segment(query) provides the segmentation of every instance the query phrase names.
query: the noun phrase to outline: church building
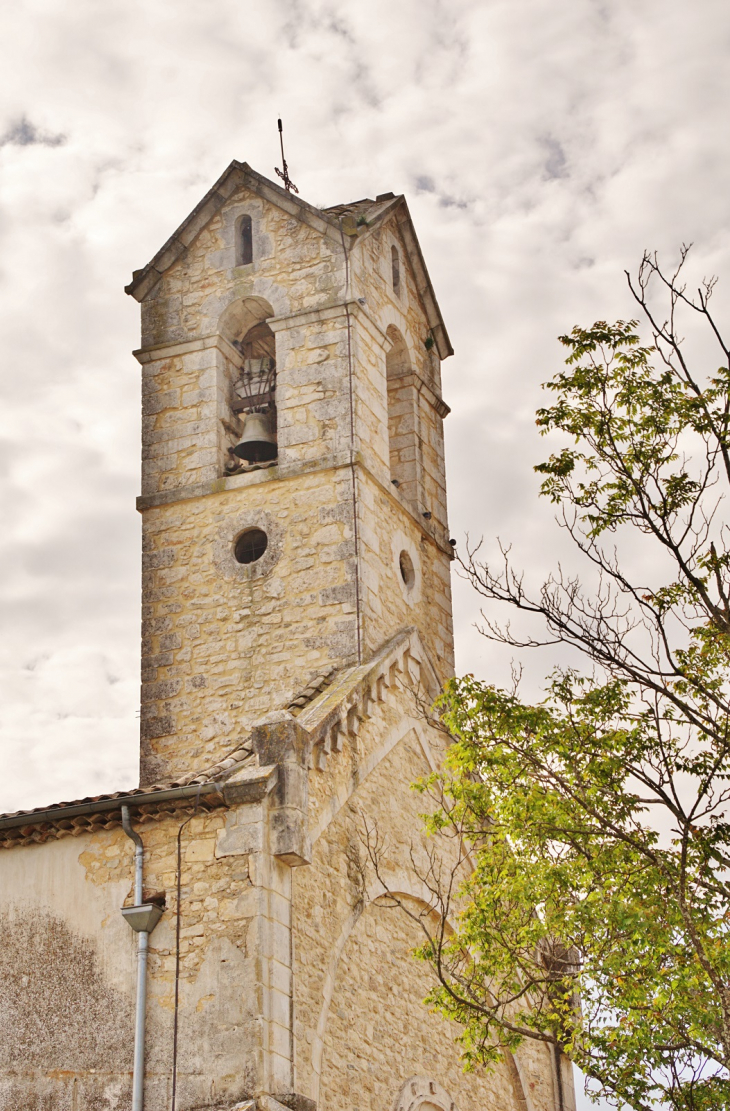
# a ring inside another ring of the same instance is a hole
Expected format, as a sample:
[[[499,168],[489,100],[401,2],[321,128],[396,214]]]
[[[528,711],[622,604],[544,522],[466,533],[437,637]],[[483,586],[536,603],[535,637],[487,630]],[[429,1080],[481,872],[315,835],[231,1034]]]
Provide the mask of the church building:
[[[426,841],[420,814],[426,803],[409,785],[440,765],[446,743],[425,712],[454,668],[444,449],[441,362],[453,353],[405,199],[390,193],[321,210],[236,160],[126,289],[141,305],[142,485],[137,504],[143,524],[142,652],[140,786],[134,789],[0,817],[0,1111],[508,1111],[573,1111],[569,1067],[559,1077],[547,1048],[527,1043],[492,1072],[462,1070],[454,1026],[423,1005],[434,974],[411,953],[422,939],[414,922],[384,898],[362,842],[367,824],[381,834],[387,887],[415,909],[427,898],[412,864]]]

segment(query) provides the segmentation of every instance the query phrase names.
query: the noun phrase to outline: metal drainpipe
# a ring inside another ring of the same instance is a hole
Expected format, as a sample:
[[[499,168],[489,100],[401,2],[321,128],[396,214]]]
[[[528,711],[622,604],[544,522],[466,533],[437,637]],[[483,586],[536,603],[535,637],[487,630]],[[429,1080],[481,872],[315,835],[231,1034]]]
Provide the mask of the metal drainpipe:
[[[146,1010],[148,939],[162,912],[155,904],[143,904],[143,844],[139,835],[131,826],[128,806],[121,806],[123,831],[135,843],[134,908],[123,908],[123,915],[138,935],[137,991],[136,996],[133,1074],[132,1111],[143,1111],[144,1099],[145,1020]]]

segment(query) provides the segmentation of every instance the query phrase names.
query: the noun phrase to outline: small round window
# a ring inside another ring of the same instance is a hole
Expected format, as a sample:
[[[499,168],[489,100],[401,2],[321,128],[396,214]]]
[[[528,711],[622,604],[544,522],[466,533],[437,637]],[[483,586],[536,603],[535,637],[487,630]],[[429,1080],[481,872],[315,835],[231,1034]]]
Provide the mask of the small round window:
[[[400,554],[399,559],[399,570],[403,582],[408,589],[412,588],[415,582],[415,572],[413,563],[411,558],[407,551],[403,550]]]
[[[266,533],[258,528],[251,528],[244,531],[236,540],[234,550],[236,560],[242,564],[250,564],[259,560],[267,550],[268,540]]]

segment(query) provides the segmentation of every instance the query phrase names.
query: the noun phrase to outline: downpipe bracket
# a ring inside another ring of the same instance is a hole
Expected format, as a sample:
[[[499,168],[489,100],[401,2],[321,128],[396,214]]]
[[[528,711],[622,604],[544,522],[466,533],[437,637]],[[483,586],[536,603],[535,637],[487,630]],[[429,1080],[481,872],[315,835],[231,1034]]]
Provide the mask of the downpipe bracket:
[[[155,903],[147,903],[137,906],[122,907],[121,913],[125,920],[135,932],[139,933],[143,932],[149,934],[153,931],[163,914],[163,909]]]

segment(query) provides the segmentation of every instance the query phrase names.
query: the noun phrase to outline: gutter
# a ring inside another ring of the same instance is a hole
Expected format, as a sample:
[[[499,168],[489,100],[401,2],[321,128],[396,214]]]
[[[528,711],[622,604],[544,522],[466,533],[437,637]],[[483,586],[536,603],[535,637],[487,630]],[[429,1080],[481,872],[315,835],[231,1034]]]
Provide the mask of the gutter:
[[[201,784],[196,783],[173,788],[133,793],[100,800],[90,800],[69,805],[59,805],[43,810],[37,810],[0,817],[0,830],[38,825],[63,819],[102,813],[118,810],[124,806],[135,807],[157,803],[200,797],[214,793],[221,794],[221,784],[217,782],[208,782]]]

